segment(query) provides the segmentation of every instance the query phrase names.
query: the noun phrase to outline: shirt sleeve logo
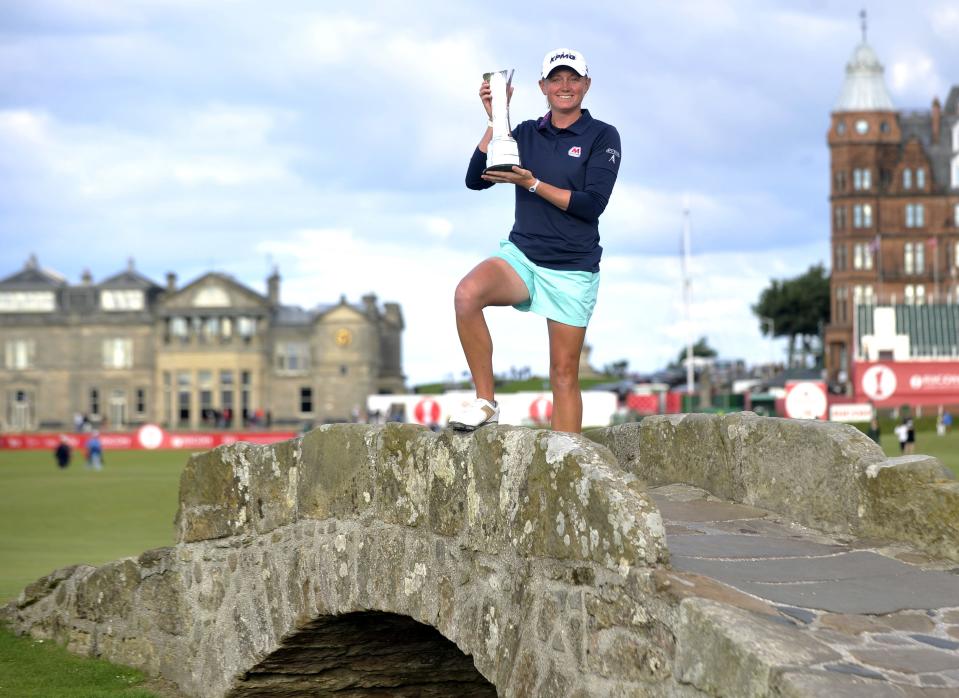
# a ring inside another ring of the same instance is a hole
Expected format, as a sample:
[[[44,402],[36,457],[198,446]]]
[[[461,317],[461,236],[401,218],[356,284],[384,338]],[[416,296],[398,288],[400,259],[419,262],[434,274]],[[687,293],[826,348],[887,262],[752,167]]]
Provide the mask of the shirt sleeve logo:
[[[568,154],[569,156],[579,158],[581,155],[581,146],[574,146],[569,149]]]
[[[609,161],[616,165],[617,158],[621,157],[620,152],[612,148],[607,148],[606,153],[610,155]]]

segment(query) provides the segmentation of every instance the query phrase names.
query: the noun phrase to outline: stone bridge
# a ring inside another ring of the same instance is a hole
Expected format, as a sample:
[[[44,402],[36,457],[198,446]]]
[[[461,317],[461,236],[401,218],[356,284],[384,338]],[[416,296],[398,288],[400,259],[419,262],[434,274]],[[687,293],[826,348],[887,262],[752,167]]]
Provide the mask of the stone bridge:
[[[176,545],[105,565],[66,567],[30,585],[0,616],[17,631],[63,643],[73,652],[106,658],[166,679],[184,696],[818,696],[956,695],[959,679],[959,600],[959,487],[936,460],[925,457],[886,459],[879,448],[851,427],[741,415],[657,417],[580,436],[508,427],[487,427],[473,434],[435,433],[408,424],[324,426],[300,438],[271,446],[233,445],[191,457],[181,479]]]

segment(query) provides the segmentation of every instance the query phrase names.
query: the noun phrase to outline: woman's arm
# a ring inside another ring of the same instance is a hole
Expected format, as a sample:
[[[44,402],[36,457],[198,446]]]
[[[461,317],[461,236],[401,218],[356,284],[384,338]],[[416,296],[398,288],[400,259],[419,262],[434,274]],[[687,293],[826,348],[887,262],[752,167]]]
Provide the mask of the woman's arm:
[[[596,221],[603,212],[607,204],[617,177],[621,158],[619,133],[610,125],[603,137],[597,138],[592,147],[586,166],[585,185],[583,191],[563,189],[541,181],[536,187],[536,194],[561,210],[587,221]],[[488,183],[509,183],[529,189],[536,183],[537,179],[531,171],[514,166],[512,172],[489,172],[481,177]]]

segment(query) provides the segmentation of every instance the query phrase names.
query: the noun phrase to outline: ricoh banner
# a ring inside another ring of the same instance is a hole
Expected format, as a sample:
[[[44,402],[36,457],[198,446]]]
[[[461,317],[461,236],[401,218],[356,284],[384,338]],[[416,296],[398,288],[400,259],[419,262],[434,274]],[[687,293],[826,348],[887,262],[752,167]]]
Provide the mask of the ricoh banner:
[[[444,394],[432,395],[409,394],[401,395],[372,395],[368,397],[367,408],[370,413],[378,413],[385,418],[431,426],[445,426],[450,414],[464,404],[476,398],[472,391],[451,391]],[[552,413],[552,397],[550,392],[521,392],[509,394],[496,395],[500,410],[500,424],[533,426],[549,424]],[[607,426],[617,408],[616,393],[603,391],[583,391],[583,427]]]
[[[857,398],[867,400],[880,407],[891,407],[908,404],[919,405],[959,404],[959,362],[953,361],[895,362],[889,361],[881,362],[856,362],[853,366],[854,391]]]

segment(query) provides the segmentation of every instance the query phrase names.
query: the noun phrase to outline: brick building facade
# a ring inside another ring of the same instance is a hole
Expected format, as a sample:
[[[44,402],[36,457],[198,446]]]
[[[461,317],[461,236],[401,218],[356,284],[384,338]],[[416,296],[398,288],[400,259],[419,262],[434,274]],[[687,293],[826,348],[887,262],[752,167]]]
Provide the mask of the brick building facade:
[[[5,355],[0,370],[0,428],[19,431],[72,428],[75,414],[87,415],[93,425],[116,430],[153,422],[168,428],[241,427],[254,423],[288,427],[348,418],[365,405],[367,394],[404,391],[401,357],[402,314],[399,305],[387,302],[380,308],[374,295],[365,296],[360,304],[341,302],[308,310],[280,303],[280,276],[270,275],[265,296],[222,273],[210,272],[179,288],[172,273],[163,287],[130,268],[95,284],[88,273],[76,286],[30,259],[22,270],[0,280],[0,343]]]
[[[827,138],[830,150],[831,270],[831,319],[825,331],[826,367],[832,384],[847,385],[856,353],[853,339],[858,306],[952,304],[959,302],[959,91],[959,86],[952,86],[944,105],[934,98],[929,110],[897,111],[885,85],[882,66],[863,33],[863,40],[847,65],[845,83],[833,113]]]

